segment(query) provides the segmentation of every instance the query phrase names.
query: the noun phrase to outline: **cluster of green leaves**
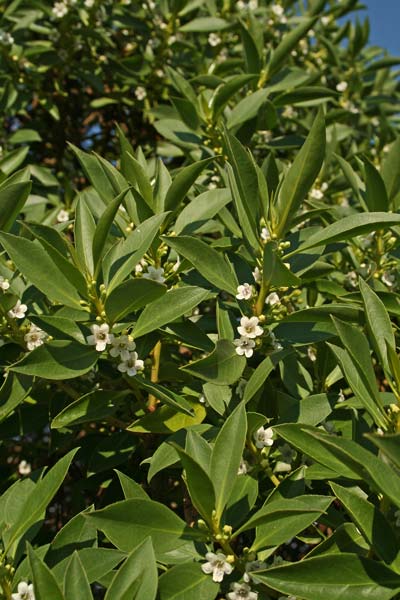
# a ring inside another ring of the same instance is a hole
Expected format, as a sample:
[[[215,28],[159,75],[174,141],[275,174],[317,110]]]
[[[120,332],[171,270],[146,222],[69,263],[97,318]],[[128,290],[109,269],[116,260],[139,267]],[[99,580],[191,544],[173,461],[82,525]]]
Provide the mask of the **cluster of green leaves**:
[[[0,361],[5,379],[0,391],[0,458],[5,467],[0,483],[0,599],[18,598],[20,582],[32,582],[35,599],[190,600],[296,598],[300,600],[388,600],[400,597],[400,401],[399,316],[400,150],[397,73],[392,69],[400,60],[368,45],[368,23],[340,20],[357,7],[357,0],[257,2],[163,0],[147,6],[136,2],[15,2],[1,8],[1,107],[5,120],[0,181]]]

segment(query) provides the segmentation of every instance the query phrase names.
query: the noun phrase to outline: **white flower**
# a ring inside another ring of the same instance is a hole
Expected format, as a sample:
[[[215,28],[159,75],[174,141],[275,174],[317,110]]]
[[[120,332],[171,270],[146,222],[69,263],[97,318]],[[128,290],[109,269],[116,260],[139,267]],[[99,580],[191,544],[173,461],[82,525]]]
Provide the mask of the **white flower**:
[[[35,597],[33,588],[33,584],[28,584],[25,582],[20,582],[18,585],[17,589],[17,593],[13,593],[11,596],[12,600],[35,600]]]
[[[158,268],[152,267],[154,266],[149,266],[148,268],[148,272],[144,274],[143,273],[143,278],[150,279],[159,283],[163,283],[165,280],[164,274],[164,270],[162,267]]]
[[[256,316],[249,318],[245,316],[241,318],[240,325],[237,329],[238,332],[241,336],[249,338],[255,338],[264,334],[263,330],[258,324],[259,320]]]
[[[298,114],[296,110],[291,106],[289,105],[283,110],[282,115],[283,117],[288,118],[296,118]]]
[[[331,19],[331,17],[329,16],[322,16],[321,19],[321,23],[325,26],[329,24]]]
[[[321,190],[316,188],[312,188],[312,189],[310,192],[310,197],[316,200],[320,200],[323,199],[324,195],[322,191]]]
[[[389,272],[387,271],[386,271],[382,274],[381,279],[381,280],[386,286],[391,287],[392,287],[395,282],[395,276]]]
[[[229,600],[257,600],[258,596],[258,592],[252,592],[250,586],[245,583],[238,583],[236,582],[231,585],[232,592],[229,592],[226,597]]]
[[[95,2],[95,0],[85,0],[84,2],[84,6],[88,8],[92,8],[94,6]]]
[[[264,427],[260,427],[254,434],[255,444],[257,448],[262,448],[266,446],[272,446],[274,442],[273,441],[273,429],[270,427],[264,429]]]
[[[279,295],[275,292],[271,292],[266,298],[265,303],[269,305],[270,306],[274,306],[278,304],[280,304],[280,300]]]
[[[254,270],[252,273],[254,279],[256,283],[260,283],[262,279],[262,275],[260,269],[257,267],[256,266]]]
[[[346,281],[351,287],[355,288],[357,287],[358,279],[357,274],[355,271],[351,271],[346,274]]]
[[[25,318],[25,314],[27,310],[27,305],[24,304],[23,305],[19,299],[11,311],[10,309],[7,314],[12,318],[16,318],[18,319]]]
[[[226,555],[220,552],[216,554],[212,552],[208,552],[206,555],[207,562],[201,566],[202,570],[205,574],[212,574],[213,581],[219,583],[222,581],[225,574],[229,575],[233,571],[233,567],[227,560]]]
[[[34,324],[31,324],[30,329],[28,333],[24,335],[24,339],[26,343],[28,350],[31,351],[40,346],[44,343],[44,339],[46,338],[46,333],[42,329],[38,327]]]
[[[112,341],[112,347],[109,352],[112,357],[116,357],[120,356],[123,361],[129,360],[130,356],[130,352],[134,351],[136,347],[135,343],[130,336],[126,335],[122,335],[119,337],[115,337]]]
[[[138,359],[138,353],[134,352],[129,353],[129,357],[119,364],[117,368],[120,372],[125,373],[129,376],[136,376],[137,372],[143,370],[144,366],[143,360]]]
[[[282,16],[284,12],[284,8],[281,6],[277,4],[273,4],[271,7],[271,11],[277,16]]]
[[[9,45],[11,46],[14,42],[14,40],[13,36],[9,33],[2,30],[1,32],[0,30],[0,44],[2,44],[6,46]]]
[[[317,354],[315,348],[311,347],[313,346],[308,346],[307,351],[308,359],[309,357],[310,361],[315,362],[317,359]]]
[[[340,391],[338,395],[337,402],[340,403],[345,401],[345,397],[343,392],[340,388]]]
[[[10,286],[9,281],[9,280],[1,276],[0,277],[0,288],[3,292],[4,291],[8,290]]]
[[[340,92],[344,92],[346,91],[348,87],[348,83],[345,81],[340,81],[336,86],[336,90]]]
[[[52,11],[55,17],[60,18],[64,17],[68,12],[68,5],[63,2],[55,2],[54,7],[53,5]]]
[[[236,347],[236,353],[240,356],[245,355],[249,359],[253,354],[253,349],[255,346],[255,341],[245,336],[241,336],[240,339],[234,339],[234,343]]]
[[[242,458],[238,469],[237,475],[247,474],[247,473],[249,470],[249,465],[247,461]]]
[[[249,300],[252,298],[253,292],[253,288],[249,283],[245,283],[237,287],[237,291],[236,298],[242,300]]]
[[[144,87],[140,86],[138,86],[135,90],[135,95],[138,100],[141,101],[145,99],[147,95],[146,89]]]
[[[18,466],[18,471],[20,475],[29,475],[31,472],[31,465],[25,460],[21,460]]]
[[[105,351],[107,344],[111,344],[114,338],[113,334],[109,334],[109,324],[104,323],[100,325],[95,324],[91,326],[92,335],[86,337],[88,345],[95,345],[96,350],[100,352]]]
[[[139,263],[135,265],[135,273],[139,273],[143,272],[143,267],[146,267],[147,265],[147,263],[145,259],[141,259]]]
[[[267,227],[263,227],[261,231],[261,236],[262,240],[267,241],[271,239],[271,236],[269,231]]]
[[[56,220],[57,218],[57,222],[61,223],[66,222],[69,220],[69,214],[67,210],[61,209],[57,215]]]
[[[218,46],[221,42],[222,41],[220,37],[216,34],[214,33],[210,33],[208,37],[208,42],[210,46],[214,47]]]

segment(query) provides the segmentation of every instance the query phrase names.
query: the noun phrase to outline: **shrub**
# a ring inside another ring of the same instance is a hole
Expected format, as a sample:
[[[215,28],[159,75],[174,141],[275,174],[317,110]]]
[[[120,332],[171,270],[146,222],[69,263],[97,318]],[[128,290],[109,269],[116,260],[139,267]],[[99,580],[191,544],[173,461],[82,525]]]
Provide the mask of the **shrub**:
[[[5,379],[0,391],[0,455],[3,462],[0,504],[0,583],[2,599],[213,600],[292,598],[307,600],[382,600],[400,597],[399,526],[400,502],[400,363],[398,359],[400,182],[397,73],[391,69],[400,61],[368,43],[369,23],[342,19],[358,7],[357,1],[255,2],[165,0],[145,3],[65,0],[52,4],[17,0],[1,7],[1,103],[4,119],[0,190],[0,260],[1,362]]]

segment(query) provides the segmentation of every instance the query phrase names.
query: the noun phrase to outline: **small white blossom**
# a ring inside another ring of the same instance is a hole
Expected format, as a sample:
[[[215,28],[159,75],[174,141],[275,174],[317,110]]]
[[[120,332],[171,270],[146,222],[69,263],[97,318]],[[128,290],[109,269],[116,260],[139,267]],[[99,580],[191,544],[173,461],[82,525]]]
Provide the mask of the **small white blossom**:
[[[40,346],[44,343],[45,338],[47,337],[45,332],[34,324],[31,324],[29,332],[24,335],[24,339],[26,343],[28,350],[31,351]]]
[[[254,270],[252,273],[254,279],[256,283],[260,283],[262,279],[262,275],[260,269],[257,267],[256,266]]]
[[[387,271],[386,271],[382,274],[381,279],[381,281],[388,287],[393,287],[393,286],[395,282],[395,276],[389,272]]]
[[[281,5],[277,4],[273,4],[271,7],[271,10],[276,16],[281,17],[283,14],[284,13],[284,9]]]
[[[139,370],[140,371],[144,369],[144,361],[139,359],[138,358],[138,353],[134,352],[129,353],[129,357],[119,364],[117,368],[120,372],[125,373],[129,376],[135,376]]]
[[[269,231],[267,227],[263,227],[261,231],[261,238],[263,241],[267,241],[271,239],[271,236]]]
[[[222,41],[219,35],[211,32],[208,37],[208,44],[213,47],[214,47],[218,46],[221,42]]]
[[[127,335],[122,335],[118,337],[114,337],[112,341],[112,347],[109,351],[112,357],[120,357],[124,361],[129,360],[130,356],[130,352],[134,351],[136,347],[135,343],[131,337]]]
[[[282,115],[285,118],[295,118],[298,116],[298,112],[291,106],[289,105],[283,110]]]
[[[165,280],[164,274],[164,270],[162,267],[158,268],[152,267],[154,266],[149,266],[148,268],[148,272],[144,274],[143,273],[143,278],[150,279],[159,283],[163,283]]]
[[[238,469],[237,475],[241,475],[246,474],[249,470],[249,465],[247,461],[242,458]]]
[[[345,401],[345,397],[343,392],[340,388],[340,391],[338,395],[337,402],[340,403]]]
[[[29,463],[25,460],[21,460],[18,466],[18,471],[20,475],[29,475],[31,472],[31,464]]]
[[[336,86],[336,90],[339,92],[344,92],[346,91],[348,87],[348,83],[345,81],[340,81]]]
[[[265,303],[269,305],[270,306],[274,306],[280,304],[280,300],[279,295],[275,292],[271,292],[266,298]]]
[[[4,45],[5,46],[10,46],[14,43],[14,39],[12,35],[9,33],[2,30],[0,32],[0,44]]]
[[[85,0],[84,2],[84,6],[87,8],[92,8],[94,6],[95,2],[95,0]]]
[[[262,328],[258,324],[260,320],[256,317],[250,317],[243,316],[240,321],[240,326],[236,328],[238,332],[241,336],[249,338],[255,338],[261,336],[264,332]]]
[[[25,582],[20,582],[18,585],[17,589],[17,593],[13,593],[10,598],[13,600],[35,600],[35,597],[33,588],[33,584],[29,584]]]
[[[321,23],[325,26],[326,26],[330,23],[331,17],[329,16],[322,16],[321,19]]]
[[[55,3],[52,9],[52,13],[53,13],[55,17],[60,18],[64,17],[68,12],[68,7],[66,3],[62,2],[55,2]]]
[[[135,265],[135,273],[139,273],[143,272],[143,268],[147,266],[147,262],[145,259],[141,259],[139,263]]]
[[[61,209],[57,215],[56,220],[57,218],[57,222],[61,223],[66,222],[69,220],[69,214],[67,210]]]
[[[310,197],[316,200],[320,200],[323,199],[324,195],[322,191],[321,190],[316,188],[312,188],[312,189],[310,192]]]
[[[250,586],[245,583],[238,583],[236,582],[231,585],[232,592],[230,592],[226,595],[227,600],[257,600],[258,596],[258,592],[252,592]]]
[[[107,344],[111,344],[114,338],[113,334],[109,334],[109,324],[104,323],[100,325],[95,324],[91,326],[92,335],[86,337],[88,345],[95,345],[96,350],[100,352],[105,351]]]
[[[346,274],[346,281],[350,287],[351,286],[352,288],[356,288],[358,283],[358,279],[357,274],[355,271],[351,271]]]
[[[138,86],[135,90],[135,95],[138,100],[141,101],[145,99],[147,95],[146,89],[144,87],[140,86]]]
[[[273,439],[273,429],[270,427],[264,429],[264,427],[260,427],[254,434],[255,444],[257,448],[262,448],[266,446],[272,446],[274,442]]]
[[[307,351],[308,359],[309,357],[310,361],[315,362],[317,359],[317,354],[315,348],[311,347],[313,346],[308,346]]]
[[[14,307],[10,310],[8,312],[9,317],[19,319],[25,318],[25,314],[27,310],[27,305],[23,304],[22,304],[20,300],[18,300]]]
[[[1,276],[0,277],[0,288],[3,292],[9,289],[10,285],[9,280]]]
[[[213,581],[218,583],[222,582],[224,575],[227,574],[227,575],[231,574],[233,570],[233,566],[227,561],[226,555],[221,552],[217,552],[217,554],[209,551],[206,555],[207,562],[201,566],[202,570],[205,574],[212,574]]]
[[[237,287],[237,291],[236,298],[242,300],[249,300],[252,298],[253,294],[253,288],[249,283],[245,283]]]
[[[255,341],[245,336],[241,336],[240,340],[235,338],[234,343],[236,347],[236,353],[240,356],[246,356],[246,358],[250,358],[253,354],[253,350],[255,346]]]

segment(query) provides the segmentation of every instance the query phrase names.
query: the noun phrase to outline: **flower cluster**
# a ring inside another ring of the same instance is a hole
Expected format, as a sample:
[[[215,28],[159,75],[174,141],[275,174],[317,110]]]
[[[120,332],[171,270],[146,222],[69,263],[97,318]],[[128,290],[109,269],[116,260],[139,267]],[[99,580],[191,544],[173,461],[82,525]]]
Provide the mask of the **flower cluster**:
[[[110,333],[110,329],[108,323],[104,323],[100,325],[95,324],[91,326],[92,335],[86,337],[88,345],[94,345],[97,351],[102,352],[106,349],[107,345],[111,345],[112,347],[109,352],[113,358],[120,358],[121,361],[117,367],[120,372],[125,373],[129,376],[134,376],[140,371],[144,369],[144,361],[139,358],[137,352],[135,352],[136,344],[130,336],[124,335],[117,337]]]
[[[259,325],[259,319],[256,317],[247,317],[245,316],[241,318],[240,325],[237,330],[240,335],[240,339],[235,339],[234,343],[236,347],[236,353],[240,356],[246,356],[246,358],[250,358],[253,354],[253,350],[255,346],[255,339],[264,333],[263,329]]]

